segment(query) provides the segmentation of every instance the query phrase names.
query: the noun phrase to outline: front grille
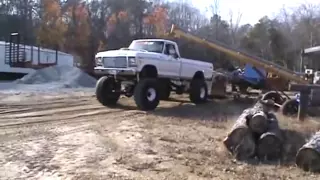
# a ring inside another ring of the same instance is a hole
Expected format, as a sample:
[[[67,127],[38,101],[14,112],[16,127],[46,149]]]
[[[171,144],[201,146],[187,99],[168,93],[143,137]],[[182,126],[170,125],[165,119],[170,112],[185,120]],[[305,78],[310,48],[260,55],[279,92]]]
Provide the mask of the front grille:
[[[126,68],[127,66],[127,57],[104,57],[103,59],[103,63],[105,68]]]

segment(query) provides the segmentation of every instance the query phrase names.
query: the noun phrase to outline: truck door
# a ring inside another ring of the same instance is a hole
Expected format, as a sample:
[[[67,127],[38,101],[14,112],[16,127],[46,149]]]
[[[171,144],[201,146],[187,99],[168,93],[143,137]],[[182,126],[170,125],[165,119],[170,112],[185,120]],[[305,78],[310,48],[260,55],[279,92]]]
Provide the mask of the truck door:
[[[175,78],[179,79],[180,75],[180,66],[181,62],[179,57],[177,55],[177,51],[174,44],[168,43],[166,43],[164,53],[167,57],[167,61],[166,67],[169,74],[174,78]]]

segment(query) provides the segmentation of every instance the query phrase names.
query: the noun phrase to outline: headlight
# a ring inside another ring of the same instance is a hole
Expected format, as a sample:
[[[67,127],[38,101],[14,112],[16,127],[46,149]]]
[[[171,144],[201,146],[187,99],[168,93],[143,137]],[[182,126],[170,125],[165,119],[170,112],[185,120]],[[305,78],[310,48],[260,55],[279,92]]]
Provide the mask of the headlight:
[[[137,66],[137,62],[135,57],[129,57],[128,60],[129,66],[132,67],[136,67]]]
[[[103,66],[102,59],[101,57],[97,57],[95,60],[96,66]]]

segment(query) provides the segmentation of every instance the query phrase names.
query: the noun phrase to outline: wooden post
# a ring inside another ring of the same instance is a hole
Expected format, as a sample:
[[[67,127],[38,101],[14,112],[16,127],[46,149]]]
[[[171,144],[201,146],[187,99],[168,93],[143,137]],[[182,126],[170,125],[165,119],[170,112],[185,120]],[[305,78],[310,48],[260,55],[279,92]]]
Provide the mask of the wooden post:
[[[306,91],[308,90],[304,91],[300,91],[300,101],[298,113],[298,120],[300,121],[304,121],[307,114],[308,107],[309,97],[310,91]]]

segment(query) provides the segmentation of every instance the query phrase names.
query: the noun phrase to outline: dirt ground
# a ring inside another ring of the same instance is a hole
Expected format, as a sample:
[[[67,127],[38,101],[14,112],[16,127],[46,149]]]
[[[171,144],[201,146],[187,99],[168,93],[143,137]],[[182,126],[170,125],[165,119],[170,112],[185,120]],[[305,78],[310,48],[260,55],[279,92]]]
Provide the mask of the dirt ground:
[[[92,93],[83,93],[79,92],[50,95],[32,94],[0,95],[0,180],[13,179],[77,179],[81,180],[98,179],[154,179],[158,180],[165,179],[179,180],[188,179],[192,180],[205,179],[229,180],[236,179],[256,180],[263,179],[319,179],[320,175],[304,172],[295,167],[293,160],[296,151],[304,142],[306,137],[319,128],[318,123],[310,120],[305,123],[299,123],[293,119],[285,119],[280,117],[282,128],[291,128],[284,132],[288,138],[282,162],[259,163],[255,161],[249,162],[239,162],[226,152],[222,142],[233,121],[241,112],[245,108],[249,107],[252,102],[240,102],[236,103],[225,100],[217,100],[201,106],[196,107],[186,101],[163,101],[157,110],[147,113],[136,110],[132,99],[122,98],[118,107],[112,109],[101,106],[96,100]],[[298,133],[294,130],[308,132],[304,134]]]

